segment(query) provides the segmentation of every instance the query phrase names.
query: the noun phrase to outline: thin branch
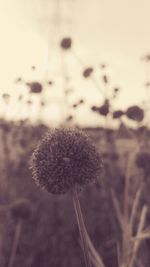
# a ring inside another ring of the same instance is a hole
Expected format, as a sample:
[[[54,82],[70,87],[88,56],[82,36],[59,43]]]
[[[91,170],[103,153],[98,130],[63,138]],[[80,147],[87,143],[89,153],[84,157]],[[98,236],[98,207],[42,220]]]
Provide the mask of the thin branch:
[[[95,78],[91,75],[90,74],[90,78],[89,76],[90,80],[94,83],[93,84],[104,97],[105,97],[105,93],[104,92],[101,88],[99,84]],[[75,51],[72,50],[70,51],[71,53],[74,57],[78,63],[81,67],[85,68],[85,65],[82,61],[77,55],[75,52]]]
[[[128,201],[129,197],[130,183],[131,170],[133,162],[134,162],[134,159],[136,154],[139,149],[139,147],[138,145],[136,149],[135,147],[134,153],[133,151],[129,156],[128,154],[128,159],[126,172],[125,179],[125,184],[124,199],[124,218],[128,223],[129,217],[128,219],[129,215],[129,205]]]
[[[96,250],[90,238],[88,233],[84,222],[82,213],[79,200],[77,197],[76,202],[78,202],[78,207],[80,211],[80,214],[81,218],[80,218],[82,222],[82,230],[84,233],[85,239],[86,237],[86,243],[87,243],[90,254],[90,258],[92,258],[92,262],[94,261],[96,264],[96,266],[101,267],[105,267],[105,266],[101,257],[97,251]]]
[[[142,190],[143,192],[143,185],[144,187],[143,183],[142,185],[138,190],[136,193],[136,194],[133,204],[131,213],[130,222],[129,221],[131,232],[132,232],[134,222],[137,212],[137,211],[139,204],[141,196]]]
[[[13,265],[15,258],[18,244],[21,232],[22,222],[20,219],[19,222],[17,224],[15,231],[15,233],[12,246],[11,253],[8,265],[8,267],[13,267]]]
[[[142,209],[140,220],[138,228],[136,237],[137,239],[134,243],[132,255],[130,260],[129,263],[128,267],[133,267],[134,265],[135,260],[137,256],[138,250],[141,243],[141,240],[137,238],[139,237],[137,236],[140,236],[145,224],[147,214],[148,210],[148,208],[145,204]]]
[[[117,255],[118,267],[121,266],[121,255],[119,242],[117,242]]]
[[[133,155],[129,155],[131,156],[128,156],[127,169],[126,168],[125,183],[124,198],[124,221],[125,219],[127,223],[128,221],[128,216],[129,216],[128,212],[129,208],[128,201],[129,196],[130,180],[130,173],[132,162]]]
[[[123,216],[121,212],[118,200],[114,191],[115,190],[111,190],[112,199],[116,213],[117,218],[119,222],[120,226],[122,230],[123,232],[124,230],[124,225]]]
[[[101,257],[97,252],[88,234],[86,230],[86,235],[88,246],[92,256],[94,257],[97,262],[99,266],[100,267],[105,267],[105,266],[101,258]]]
[[[148,239],[150,238],[150,232],[146,233],[141,233],[141,234],[137,236],[132,238],[133,241],[139,240],[143,240]]]
[[[80,232],[80,236],[82,244],[83,251],[85,263],[86,267],[91,267],[91,263],[90,260],[88,247],[87,242],[85,235],[84,225],[83,220],[82,213],[78,197],[76,189],[75,188],[72,192],[73,203],[75,211],[78,224],[79,232]]]
[[[97,263],[97,261],[91,253],[90,254],[90,259],[94,266],[97,267],[102,267],[99,263],[98,261]]]

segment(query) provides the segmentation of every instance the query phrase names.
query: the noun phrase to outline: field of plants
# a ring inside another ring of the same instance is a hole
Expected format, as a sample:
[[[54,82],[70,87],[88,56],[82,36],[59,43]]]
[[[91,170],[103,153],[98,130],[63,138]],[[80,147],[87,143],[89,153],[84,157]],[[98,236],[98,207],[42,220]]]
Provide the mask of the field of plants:
[[[149,18],[148,9],[148,1],[140,3],[133,1],[95,1],[39,0],[35,1],[8,1],[1,4],[1,46],[0,111],[0,267],[150,267],[150,53],[140,54],[150,47],[148,22]],[[119,77],[119,85],[111,76]],[[144,68],[142,73],[140,61]]]
[[[49,267],[84,266],[84,261],[78,229],[71,196],[70,194],[60,195],[53,195],[37,187],[33,181],[29,164],[32,152],[39,141],[51,129],[41,124],[34,126],[28,121],[8,122],[1,119],[0,124],[0,242],[0,267]],[[112,130],[101,128],[89,128],[83,129],[93,140],[103,159],[103,167],[101,175],[94,184],[86,186],[79,193],[79,197],[86,227],[88,234],[93,245],[89,244],[92,266],[98,267],[149,267],[150,257],[150,199],[149,195],[150,187],[150,157],[149,150],[150,144],[149,137],[150,131],[145,127],[140,127],[136,129],[130,129],[126,126],[122,126],[117,130]]]

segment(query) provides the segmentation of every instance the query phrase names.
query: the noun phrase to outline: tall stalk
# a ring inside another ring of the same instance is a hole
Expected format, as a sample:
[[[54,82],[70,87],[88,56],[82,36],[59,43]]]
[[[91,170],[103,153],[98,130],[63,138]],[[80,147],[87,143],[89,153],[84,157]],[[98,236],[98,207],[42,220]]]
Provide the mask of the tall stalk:
[[[76,190],[75,188],[72,192],[73,203],[74,207],[77,220],[79,230],[80,234],[80,236],[82,244],[83,252],[84,256],[85,264],[86,267],[91,267],[90,257],[88,247],[86,236],[86,233],[84,227],[84,223],[81,209],[79,200],[78,195]]]
[[[12,249],[11,247],[11,252],[9,260],[8,267],[13,267],[14,262],[15,258],[18,245],[21,232],[22,224],[22,222],[23,221],[19,220],[16,226],[15,232],[13,240]]]

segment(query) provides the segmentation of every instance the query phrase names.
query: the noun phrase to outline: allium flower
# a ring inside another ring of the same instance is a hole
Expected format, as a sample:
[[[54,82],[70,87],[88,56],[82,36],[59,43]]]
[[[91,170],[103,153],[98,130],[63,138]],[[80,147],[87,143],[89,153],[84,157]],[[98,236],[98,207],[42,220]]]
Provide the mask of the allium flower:
[[[48,85],[53,85],[53,81],[49,80],[48,83]]]
[[[109,108],[108,105],[104,104],[106,105],[102,105],[99,109],[99,114],[105,116],[107,116],[109,112]]]
[[[114,90],[115,94],[116,93],[120,90],[118,87],[115,87]]]
[[[126,116],[130,119],[140,122],[141,121],[144,119],[144,113],[143,109],[142,109],[139,107],[135,105],[136,106],[132,106],[128,108],[126,112]]]
[[[72,106],[73,108],[77,108],[78,104],[73,104]]]
[[[100,67],[102,69],[106,68],[106,64],[101,64]]]
[[[27,84],[30,88],[30,92],[33,93],[41,93],[43,89],[42,85],[40,84],[42,83],[37,82],[33,82],[31,83],[27,83]]]
[[[22,82],[22,78],[20,77],[19,77],[15,80],[15,84],[16,83]]]
[[[79,104],[83,104],[84,102],[84,100],[82,99],[80,99]]]
[[[102,166],[101,157],[90,138],[86,134],[79,130],[71,129],[54,129],[43,139],[35,150],[32,156],[31,161],[31,167],[33,175],[33,178],[39,186],[54,194],[63,194],[71,190],[76,186],[82,186],[87,184],[91,182],[98,177],[101,171]]]
[[[69,37],[64,38],[62,39],[60,44],[61,48],[66,50],[71,48],[72,43],[72,39]]]
[[[98,111],[100,115],[107,116],[109,112],[109,101],[106,99],[104,103],[101,107],[99,107]]]
[[[86,78],[87,78],[91,75],[94,70],[92,67],[90,67],[86,68],[83,72],[83,76]]]
[[[150,174],[150,153],[144,152],[143,153],[139,153],[136,158],[136,163],[138,167],[143,169],[144,170],[146,175]]]

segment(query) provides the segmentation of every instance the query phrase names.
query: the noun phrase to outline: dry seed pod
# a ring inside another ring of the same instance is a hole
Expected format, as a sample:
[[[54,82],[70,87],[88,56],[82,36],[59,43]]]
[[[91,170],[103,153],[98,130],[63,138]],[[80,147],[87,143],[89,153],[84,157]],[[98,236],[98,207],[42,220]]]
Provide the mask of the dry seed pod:
[[[76,186],[82,186],[87,184],[93,181],[98,178],[101,172],[102,164],[101,157],[94,145],[91,139],[83,132],[79,130],[75,129],[68,129],[55,129],[50,132],[40,143],[33,153],[31,160],[31,166],[33,177],[37,184],[39,186],[54,194],[62,194],[66,193],[71,190]]]
[[[41,93],[43,89],[42,85],[40,84],[42,83],[37,82],[33,82],[31,83],[27,83],[27,86],[31,87],[30,88],[30,92],[33,93]]]
[[[92,106],[91,109],[93,112],[98,112],[99,108],[100,107],[94,106]]]
[[[109,101],[107,98],[104,102],[104,104],[100,107],[99,107],[98,111],[100,115],[105,116],[107,116],[109,112],[110,104],[109,106]]]
[[[93,68],[91,67],[87,68],[83,71],[83,74],[84,78],[88,78],[92,73],[93,72]]]
[[[70,37],[66,37],[62,39],[60,45],[62,49],[66,50],[71,48],[72,42],[71,38]]]
[[[125,113],[128,118],[139,122],[143,120],[144,118],[144,113],[143,109],[142,109],[139,107],[135,105],[136,106],[132,106],[127,109],[126,113]]]
[[[103,75],[102,79],[105,84],[109,83],[108,82],[108,78],[107,75]]]

